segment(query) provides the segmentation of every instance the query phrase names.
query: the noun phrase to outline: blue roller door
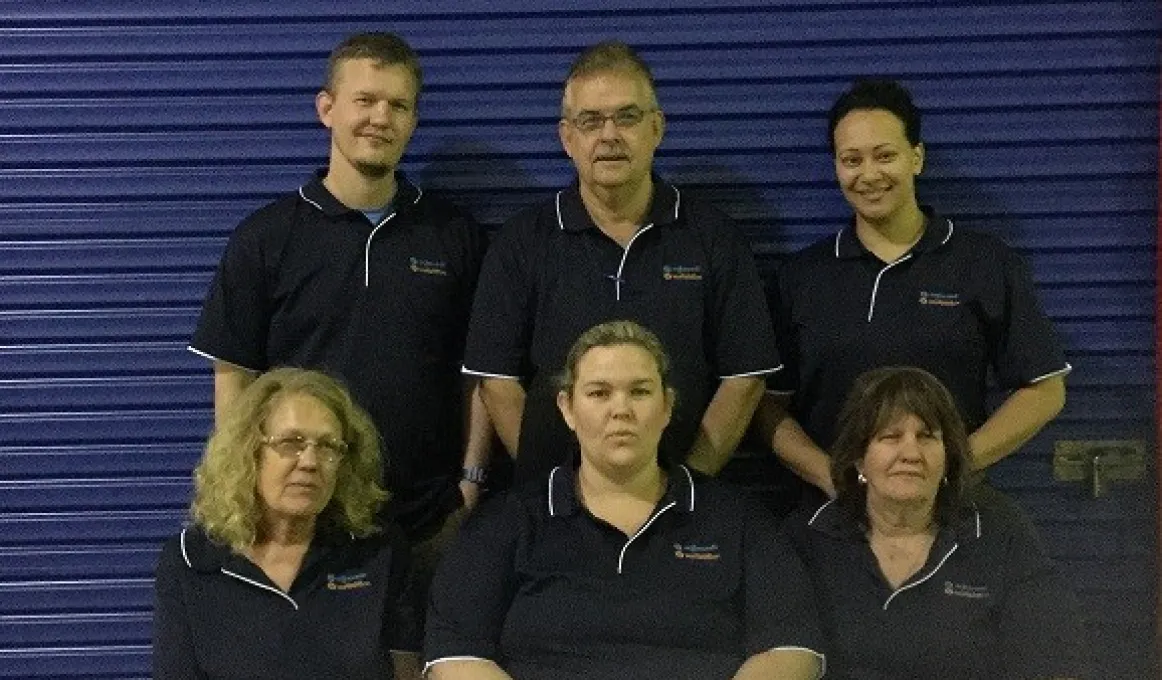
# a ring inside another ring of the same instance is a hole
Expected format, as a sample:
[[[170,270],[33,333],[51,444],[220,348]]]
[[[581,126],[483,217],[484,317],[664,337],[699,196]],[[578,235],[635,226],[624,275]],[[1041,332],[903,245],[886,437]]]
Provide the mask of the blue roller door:
[[[145,677],[148,673],[151,573],[159,542],[181,525],[190,472],[211,419],[209,367],[183,349],[217,258],[234,223],[248,211],[298,183],[325,160],[326,140],[311,107],[328,48],[351,31],[384,28],[400,32],[420,50],[428,82],[406,169],[426,185],[444,188],[490,226],[571,178],[555,134],[560,78],[580,46],[612,35],[633,43],[654,66],[669,127],[658,162],[663,172],[734,214],[751,238],[765,272],[782,255],[836,229],[846,213],[826,156],[823,112],[855,75],[882,74],[904,79],[925,109],[929,165],[919,186],[922,197],[968,225],[998,233],[1029,257],[1044,302],[1057,323],[1074,366],[1068,406],[1058,421],[993,476],[1027,506],[1080,593],[1107,677],[1140,678],[1149,673],[1156,582],[1153,484],[1120,487],[1100,501],[1052,481],[1051,454],[1055,439],[1154,438],[1154,255],[1158,176],[1158,15],[1154,2],[731,2],[710,0],[552,3],[529,0],[311,3],[313,2],[6,2],[0,10],[0,678]]]

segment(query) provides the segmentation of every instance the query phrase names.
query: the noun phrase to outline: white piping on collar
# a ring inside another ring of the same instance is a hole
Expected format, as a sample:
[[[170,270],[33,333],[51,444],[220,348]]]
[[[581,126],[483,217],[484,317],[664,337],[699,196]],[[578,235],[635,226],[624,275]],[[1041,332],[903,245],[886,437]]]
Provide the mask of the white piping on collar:
[[[559,190],[556,195],[555,199],[555,203],[557,218],[560,230],[564,230],[565,228],[563,221],[561,209],[561,197],[564,190]],[[681,198],[681,194],[677,187],[670,185],[675,195],[675,199],[673,211],[673,218],[676,222],[679,217]]]
[[[623,283],[622,274],[628,255],[633,244],[637,238],[647,231],[653,228],[654,224],[650,223],[639,229],[625,246],[617,271],[614,277],[615,287],[615,300],[620,301],[621,284]]]
[[[548,505],[549,515],[552,517],[556,517],[554,501],[554,480],[555,476],[562,467],[558,466],[553,468],[548,478]]]
[[[396,216],[397,212],[393,212],[381,221],[372,231],[367,238],[365,245],[365,275],[364,279],[365,287],[369,287],[369,262],[371,245],[374,237],[379,230]]]
[[[298,192],[301,198],[321,211],[325,209],[317,202],[307,197],[304,192],[302,186],[299,186]],[[415,186],[417,194],[412,203],[413,205],[418,204],[423,194],[422,188]]]
[[[676,501],[671,501],[661,508],[641,527],[638,530],[623,546],[619,554],[617,573],[622,575],[623,571],[623,563],[626,551],[633,541],[644,533],[655,520],[668,510],[676,505]]]
[[[222,573],[252,585],[257,587],[274,593],[291,603],[295,610],[299,609],[298,603],[287,594],[281,590],[253,580],[226,569],[223,566],[220,570]]]
[[[192,563],[188,555],[186,548],[186,536],[187,528],[184,527],[180,535],[180,547],[182,556],[188,568],[192,568]]]
[[[694,509],[695,494],[694,487],[694,481],[691,474],[686,466],[680,464],[679,466],[686,476],[689,484],[690,494],[688,511],[693,513]]]
[[[946,223],[948,227],[948,231],[941,243],[943,245],[948,243],[952,236],[954,231],[954,224],[951,219],[946,218]],[[836,235],[834,245],[834,256],[838,259],[840,256],[840,248],[841,236],[845,229],[841,229]],[[923,235],[921,234],[921,239]]]
[[[884,273],[890,269],[912,258],[914,253],[909,252],[908,253],[882,268],[876,276],[869,302],[869,307],[867,317],[868,322],[872,321],[874,313],[874,309],[881,279]]]
[[[816,510],[808,521],[808,525],[812,525],[822,512],[833,503],[835,502],[835,499],[830,499]]]
[[[890,603],[896,596],[905,591],[918,586],[930,579],[935,575],[949,558],[957,549],[959,544],[955,542],[936,566],[927,574],[922,578],[917,581],[907,584],[895,590],[888,598],[885,602],[882,609],[886,611]]]
[[[299,186],[298,192],[301,198],[305,201],[309,203],[321,211],[325,209],[317,202],[307,197],[304,192],[303,187]]]

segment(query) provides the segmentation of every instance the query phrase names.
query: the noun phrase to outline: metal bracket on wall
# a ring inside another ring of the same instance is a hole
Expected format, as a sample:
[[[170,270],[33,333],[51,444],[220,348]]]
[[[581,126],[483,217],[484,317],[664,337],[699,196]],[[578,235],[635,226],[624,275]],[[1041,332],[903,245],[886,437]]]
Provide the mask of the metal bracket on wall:
[[[1141,440],[1064,440],[1056,442],[1053,461],[1054,479],[1063,482],[1088,482],[1093,498],[1105,497],[1111,483],[1141,480],[1146,473],[1146,443]]]

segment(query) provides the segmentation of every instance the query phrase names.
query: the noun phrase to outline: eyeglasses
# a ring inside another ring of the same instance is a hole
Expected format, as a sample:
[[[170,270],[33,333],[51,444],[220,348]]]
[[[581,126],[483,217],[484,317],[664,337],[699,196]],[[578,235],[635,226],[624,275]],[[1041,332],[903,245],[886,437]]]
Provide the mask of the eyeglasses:
[[[565,119],[582,133],[592,133],[604,128],[606,120],[611,120],[618,129],[630,129],[641,123],[647,114],[655,112],[657,108],[643,109],[636,106],[629,106],[617,110],[611,114],[604,114],[592,111],[583,112],[570,119]]]
[[[349,448],[348,444],[344,441],[326,437],[316,439],[297,435],[288,435],[279,437],[264,437],[262,441],[284,459],[298,459],[308,448],[313,446],[320,461],[329,464],[335,464],[346,454]]]

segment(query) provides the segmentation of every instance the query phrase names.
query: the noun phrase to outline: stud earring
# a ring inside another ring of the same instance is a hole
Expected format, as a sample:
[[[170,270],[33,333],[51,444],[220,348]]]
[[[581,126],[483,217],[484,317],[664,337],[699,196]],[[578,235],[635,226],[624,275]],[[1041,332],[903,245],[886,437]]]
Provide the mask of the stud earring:
[[[867,483],[867,479],[862,472],[858,472],[857,474],[857,478],[858,482],[862,484],[866,484]]]

